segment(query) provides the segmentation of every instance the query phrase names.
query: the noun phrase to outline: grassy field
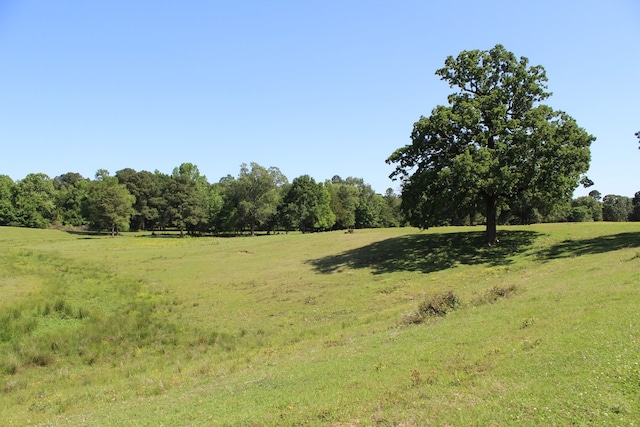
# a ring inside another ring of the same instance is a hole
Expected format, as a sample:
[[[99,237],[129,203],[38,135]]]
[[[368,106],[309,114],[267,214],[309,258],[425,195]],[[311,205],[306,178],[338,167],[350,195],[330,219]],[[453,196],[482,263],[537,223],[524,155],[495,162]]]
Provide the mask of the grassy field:
[[[640,421],[640,223],[582,223],[500,228],[500,246],[485,248],[481,228],[393,229],[230,238],[183,238],[130,234],[115,238],[43,230],[0,228],[0,415],[2,425],[228,426],[511,425],[637,425]],[[450,291],[459,303],[443,316],[421,315],[421,308]]]

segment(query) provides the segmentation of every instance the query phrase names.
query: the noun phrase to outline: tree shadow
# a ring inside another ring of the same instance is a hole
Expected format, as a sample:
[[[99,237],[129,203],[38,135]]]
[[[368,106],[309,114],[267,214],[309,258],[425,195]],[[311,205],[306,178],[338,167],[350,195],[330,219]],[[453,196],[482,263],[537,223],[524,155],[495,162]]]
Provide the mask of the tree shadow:
[[[187,234],[183,234],[185,235],[181,237],[179,232],[156,232],[154,233],[152,232],[148,234],[142,234],[134,237],[138,238],[161,239],[178,239],[183,238],[187,236]]]
[[[489,247],[484,242],[485,232],[475,232],[413,234],[392,238],[341,253],[307,261],[320,273],[327,274],[338,272],[345,268],[371,268],[374,274],[390,273],[400,271],[416,271],[428,273],[450,268],[458,264],[469,265],[485,264],[492,265],[509,265],[512,261],[510,257],[527,249],[540,234],[532,231],[506,230],[500,233],[501,242],[497,245]]]
[[[71,235],[78,236],[77,239],[80,240],[86,240],[95,239],[99,237],[101,237],[97,232],[90,230],[81,230],[65,229],[64,232]],[[105,235],[107,234],[103,234],[103,236]]]
[[[544,260],[603,253],[628,248],[635,248],[640,247],[640,232],[625,232],[617,234],[578,240],[565,240],[547,249],[540,251],[537,255],[538,259]]]

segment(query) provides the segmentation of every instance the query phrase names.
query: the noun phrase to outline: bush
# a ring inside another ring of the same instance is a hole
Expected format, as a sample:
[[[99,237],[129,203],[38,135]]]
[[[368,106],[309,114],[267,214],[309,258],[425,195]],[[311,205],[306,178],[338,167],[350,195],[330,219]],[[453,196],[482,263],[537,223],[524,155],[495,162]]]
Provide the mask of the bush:
[[[437,294],[421,303],[418,308],[418,312],[424,317],[439,316],[444,316],[449,312],[457,308],[460,303],[460,300],[451,290],[443,294]]]
[[[407,323],[422,323],[426,318],[430,317],[443,316],[457,308],[461,303],[460,298],[451,291],[445,292],[447,293],[438,294],[426,299],[420,303],[416,312],[410,315],[405,319]]]
[[[507,287],[494,287],[488,291],[485,297],[485,302],[493,303],[502,298],[507,298],[516,292],[516,285],[511,285]]]

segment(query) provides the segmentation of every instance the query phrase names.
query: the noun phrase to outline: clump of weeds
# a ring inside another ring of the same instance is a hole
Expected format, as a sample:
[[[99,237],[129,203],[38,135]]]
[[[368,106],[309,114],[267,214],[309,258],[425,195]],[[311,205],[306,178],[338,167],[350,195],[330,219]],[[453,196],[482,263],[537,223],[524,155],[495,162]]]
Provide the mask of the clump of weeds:
[[[460,298],[456,294],[451,291],[444,293],[436,294],[427,298],[420,303],[416,311],[405,318],[405,323],[412,324],[416,324],[423,323],[426,319],[434,317],[441,317],[454,310],[460,306],[461,302]]]

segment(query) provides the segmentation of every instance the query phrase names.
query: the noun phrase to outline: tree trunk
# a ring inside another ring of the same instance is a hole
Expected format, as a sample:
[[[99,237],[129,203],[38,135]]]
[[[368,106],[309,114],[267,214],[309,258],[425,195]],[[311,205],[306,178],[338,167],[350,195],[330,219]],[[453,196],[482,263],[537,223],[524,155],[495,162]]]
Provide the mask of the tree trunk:
[[[486,233],[485,240],[488,245],[494,245],[498,242],[497,235],[496,221],[497,211],[497,199],[494,197],[486,197]]]
[[[112,222],[111,233],[111,237],[115,237],[115,222]]]

